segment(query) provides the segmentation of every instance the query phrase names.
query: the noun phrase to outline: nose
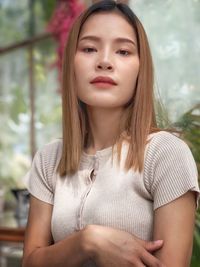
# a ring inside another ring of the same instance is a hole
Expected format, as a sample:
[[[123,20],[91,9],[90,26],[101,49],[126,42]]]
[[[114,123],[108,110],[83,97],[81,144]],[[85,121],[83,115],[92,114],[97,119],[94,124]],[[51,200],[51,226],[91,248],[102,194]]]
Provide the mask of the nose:
[[[101,61],[99,62],[98,62],[96,67],[98,71],[99,70],[111,70],[109,71],[113,70],[113,66],[110,62],[106,61]]]
[[[102,51],[102,53],[100,53],[98,58],[97,60],[96,69],[99,70],[107,70],[112,71],[114,66],[113,65],[111,58],[110,51],[106,50],[107,51]]]

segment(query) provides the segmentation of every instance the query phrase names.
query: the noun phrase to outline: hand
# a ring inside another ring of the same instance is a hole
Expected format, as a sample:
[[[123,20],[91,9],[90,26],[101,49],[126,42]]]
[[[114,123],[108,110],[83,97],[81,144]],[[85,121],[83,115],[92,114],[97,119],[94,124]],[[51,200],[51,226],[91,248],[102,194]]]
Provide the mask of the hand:
[[[152,242],[142,240],[131,234],[127,232],[112,228],[98,225],[90,225],[85,228],[85,236],[88,243],[90,243],[91,252],[91,256],[96,263],[100,267],[142,267],[146,266],[151,267],[164,267],[164,265],[154,256],[151,253],[161,248],[163,244],[163,240],[154,241],[150,241]]]

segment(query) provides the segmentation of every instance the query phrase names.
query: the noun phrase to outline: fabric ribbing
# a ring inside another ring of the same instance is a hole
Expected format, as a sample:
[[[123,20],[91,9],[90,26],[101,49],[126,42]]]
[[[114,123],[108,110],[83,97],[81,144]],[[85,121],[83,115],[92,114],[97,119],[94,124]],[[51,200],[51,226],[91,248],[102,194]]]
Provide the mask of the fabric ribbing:
[[[164,131],[153,137],[150,145],[147,151],[145,162],[144,173],[144,179],[148,190],[153,197],[154,201],[154,209],[155,209],[177,198],[185,193],[190,190],[195,190],[195,182],[197,179],[197,169],[190,150],[186,144],[182,140],[171,134]]]
[[[126,171],[123,168],[128,150],[127,142],[123,144],[120,167],[117,163],[117,160],[112,160],[112,149],[108,148],[97,152],[96,155],[88,155],[84,152],[81,158],[80,168],[77,173],[69,177],[62,178],[56,173],[56,169],[59,162],[62,149],[62,144],[61,140],[56,141],[47,145],[36,154],[30,171],[27,176],[27,187],[31,194],[41,200],[53,205],[52,223],[51,221],[54,242],[58,242],[75,231],[79,230],[90,224],[98,224],[117,228],[131,233],[143,239],[148,240],[152,239],[154,210],[172,201],[181,196],[190,190],[195,191],[198,196],[199,190],[197,178],[197,169],[191,153],[187,145],[181,140],[172,134],[162,131],[149,136],[150,140],[146,148],[144,162],[144,171],[139,173],[132,170]],[[83,267],[96,267],[94,263],[90,262]],[[95,170],[95,177],[91,180],[90,178],[91,172]]]
[[[62,145],[61,140],[56,140],[46,145],[40,150],[38,150],[34,157],[31,169],[24,178],[27,187],[30,193],[34,195],[37,198],[41,200],[50,204],[53,204],[54,200],[54,194],[56,183],[56,172],[59,161],[61,157]]]

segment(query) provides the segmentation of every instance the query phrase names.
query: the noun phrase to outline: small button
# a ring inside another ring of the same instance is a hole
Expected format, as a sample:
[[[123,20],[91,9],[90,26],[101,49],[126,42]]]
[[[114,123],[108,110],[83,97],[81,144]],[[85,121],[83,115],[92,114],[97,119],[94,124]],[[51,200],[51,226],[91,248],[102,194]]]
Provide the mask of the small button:
[[[97,175],[97,171],[98,170],[94,169],[93,174],[93,176],[96,176]]]

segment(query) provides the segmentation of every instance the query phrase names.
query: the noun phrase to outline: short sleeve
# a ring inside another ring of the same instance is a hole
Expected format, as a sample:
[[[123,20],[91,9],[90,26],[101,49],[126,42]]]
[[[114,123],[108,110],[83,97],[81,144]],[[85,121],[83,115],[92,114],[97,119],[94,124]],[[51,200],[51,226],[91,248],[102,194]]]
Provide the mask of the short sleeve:
[[[194,159],[190,150],[186,143],[179,138],[172,134],[163,131],[154,135],[154,136],[149,143],[145,159],[144,174],[145,183],[148,191],[150,192],[154,205],[154,210],[176,199],[184,194],[189,191],[195,191],[198,204],[199,194],[198,176],[197,169]]]
[[[30,171],[26,174],[25,179],[25,183],[30,194],[39,199],[45,202],[53,205],[54,199],[54,194],[56,179],[56,171],[59,160],[59,146],[60,146],[58,142],[54,143],[52,143],[47,145],[36,153],[34,158],[32,164]]]

